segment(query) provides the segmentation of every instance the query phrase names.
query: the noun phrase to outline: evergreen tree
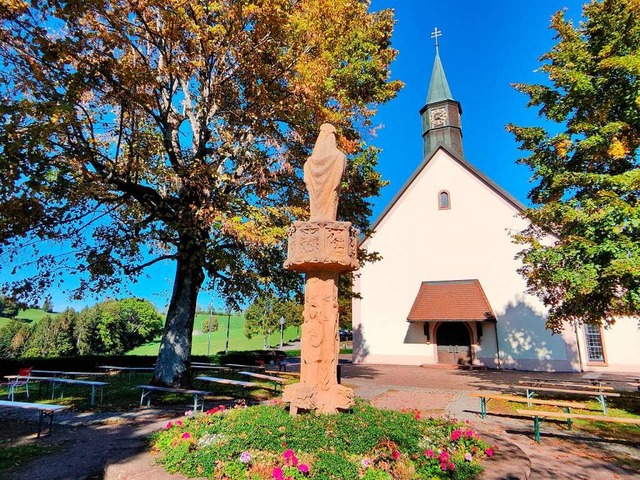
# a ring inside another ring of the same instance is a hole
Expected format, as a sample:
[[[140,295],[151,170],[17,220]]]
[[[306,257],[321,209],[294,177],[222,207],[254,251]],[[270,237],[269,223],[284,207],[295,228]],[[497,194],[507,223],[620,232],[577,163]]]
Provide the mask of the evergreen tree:
[[[553,15],[551,25],[556,31],[557,44],[539,59],[544,63],[540,69],[549,79],[548,84],[516,84],[516,88],[529,96],[529,106],[540,107],[540,116],[556,125],[529,127],[508,126],[524,149],[533,153],[519,162],[531,167],[536,185],[528,195],[535,206],[523,212],[532,225],[515,238],[526,247],[520,255],[530,291],[538,295],[549,308],[548,327],[558,332],[567,320],[607,325],[613,323],[616,315],[631,315],[640,313],[640,175],[639,162],[640,130],[640,2],[636,0],[594,0],[583,7],[583,21],[576,25],[565,19],[565,11]]]

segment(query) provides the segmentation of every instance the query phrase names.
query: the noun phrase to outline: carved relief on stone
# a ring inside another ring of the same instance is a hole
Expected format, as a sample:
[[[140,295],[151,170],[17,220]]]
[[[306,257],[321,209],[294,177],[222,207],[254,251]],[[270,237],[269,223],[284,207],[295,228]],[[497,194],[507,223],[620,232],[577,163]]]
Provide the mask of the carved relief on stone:
[[[349,222],[295,222],[293,227],[289,231],[288,256],[285,265],[286,269],[304,272],[314,270],[336,271],[343,272],[351,271],[358,268],[357,255],[357,242],[358,230],[353,228]]]

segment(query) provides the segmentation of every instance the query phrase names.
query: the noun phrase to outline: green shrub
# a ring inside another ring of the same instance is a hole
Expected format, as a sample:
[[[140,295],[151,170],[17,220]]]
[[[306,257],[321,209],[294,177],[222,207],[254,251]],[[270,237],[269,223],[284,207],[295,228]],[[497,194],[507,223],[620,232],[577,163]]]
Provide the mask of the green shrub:
[[[155,435],[152,440],[153,449],[159,453],[159,460],[171,472],[180,472],[189,476],[231,480],[236,479],[267,479],[278,478],[274,473],[277,469],[285,478],[336,479],[346,480],[364,478],[369,480],[438,479],[471,479],[483,470],[480,462],[488,448],[466,424],[440,419],[420,419],[418,413],[390,411],[377,409],[364,402],[357,402],[352,412],[332,415],[309,413],[292,417],[281,405],[267,405],[226,409],[222,407],[189,417],[182,421],[170,422],[165,430]]]

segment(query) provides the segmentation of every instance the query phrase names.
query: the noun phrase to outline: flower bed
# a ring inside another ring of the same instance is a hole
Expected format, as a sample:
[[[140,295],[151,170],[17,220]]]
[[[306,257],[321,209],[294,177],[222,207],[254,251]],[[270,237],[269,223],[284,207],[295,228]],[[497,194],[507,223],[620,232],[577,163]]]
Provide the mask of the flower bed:
[[[152,436],[152,448],[158,455],[158,460],[170,472],[179,472],[187,476],[229,480],[244,479],[292,480],[297,479],[383,480],[424,479],[471,479],[482,471],[480,459],[493,455],[492,451],[467,424],[443,419],[423,418],[416,412],[397,412],[377,409],[364,402],[358,402],[352,412],[334,415],[304,414],[292,417],[282,405],[268,405],[227,409],[223,406],[167,424],[167,429]]]

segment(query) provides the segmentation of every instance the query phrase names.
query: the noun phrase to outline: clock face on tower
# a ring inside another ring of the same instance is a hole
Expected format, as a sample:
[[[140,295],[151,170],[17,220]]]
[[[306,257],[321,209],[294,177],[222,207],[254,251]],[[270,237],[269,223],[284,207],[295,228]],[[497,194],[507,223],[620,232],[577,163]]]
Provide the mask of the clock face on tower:
[[[447,113],[445,108],[437,108],[429,111],[429,118],[431,127],[440,127],[445,125],[447,118]]]

